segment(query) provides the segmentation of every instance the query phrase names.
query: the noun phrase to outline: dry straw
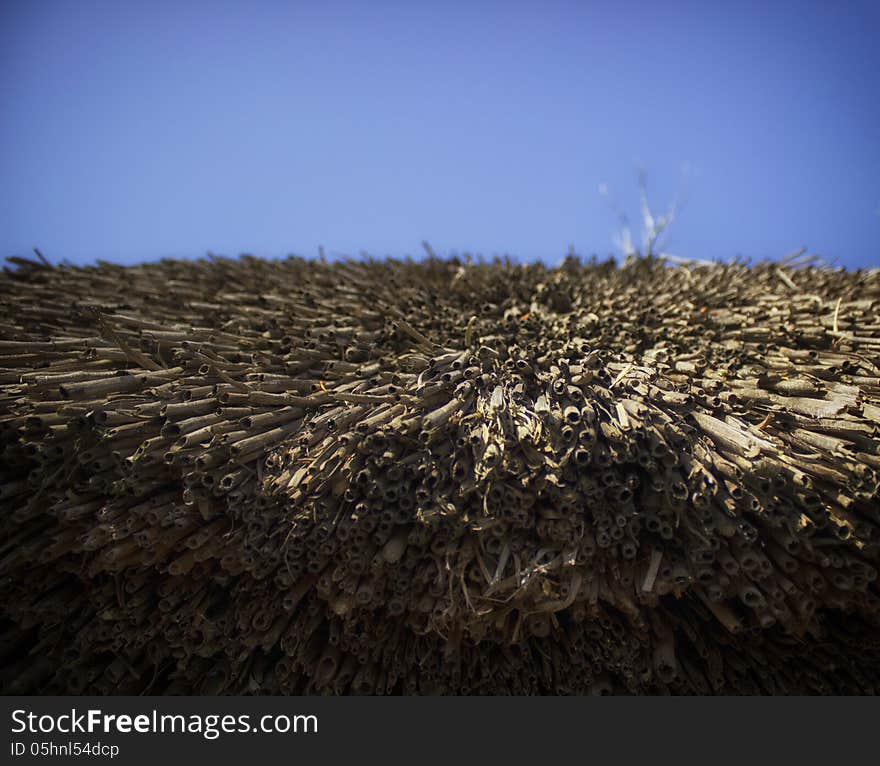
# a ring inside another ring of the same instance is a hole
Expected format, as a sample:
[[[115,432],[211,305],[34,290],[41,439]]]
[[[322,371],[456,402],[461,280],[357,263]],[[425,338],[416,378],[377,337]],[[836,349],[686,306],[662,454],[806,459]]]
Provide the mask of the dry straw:
[[[630,259],[622,266],[568,260],[559,267],[452,261],[270,262],[247,257],[136,266],[57,267],[20,258],[0,278],[0,604],[0,685],[5,692],[80,693],[874,693],[880,680],[880,594],[877,587],[880,448],[880,274],[810,266],[669,264],[655,259]]]

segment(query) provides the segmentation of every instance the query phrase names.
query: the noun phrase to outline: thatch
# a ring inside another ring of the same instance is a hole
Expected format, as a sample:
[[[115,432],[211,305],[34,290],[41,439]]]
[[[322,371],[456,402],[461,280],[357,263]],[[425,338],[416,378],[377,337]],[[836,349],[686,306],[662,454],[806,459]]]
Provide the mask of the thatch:
[[[733,264],[673,267],[655,260],[546,266],[453,261],[275,262],[246,258],[135,266],[57,267],[22,260],[0,278],[0,603],[3,608],[0,682],[4,691],[55,693],[762,693],[875,692],[880,681],[880,594],[877,587],[880,447],[880,272]]]

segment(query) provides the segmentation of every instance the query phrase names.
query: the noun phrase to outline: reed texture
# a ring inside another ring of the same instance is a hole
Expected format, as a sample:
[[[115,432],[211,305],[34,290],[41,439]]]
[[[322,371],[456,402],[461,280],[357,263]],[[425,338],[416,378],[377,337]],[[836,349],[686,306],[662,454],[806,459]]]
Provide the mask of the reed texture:
[[[245,258],[63,268],[19,258],[0,277],[0,685],[4,693],[193,694],[756,694],[875,693],[880,682],[880,439],[880,271],[740,264],[673,266],[648,258],[619,265],[568,259],[560,267],[460,260],[326,262]]]

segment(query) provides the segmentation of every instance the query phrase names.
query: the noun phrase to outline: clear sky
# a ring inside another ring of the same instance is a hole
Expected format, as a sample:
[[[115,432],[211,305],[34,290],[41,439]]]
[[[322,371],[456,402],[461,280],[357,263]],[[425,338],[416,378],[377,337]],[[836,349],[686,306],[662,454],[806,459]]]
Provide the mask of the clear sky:
[[[687,201],[666,242],[669,252],[693,258],[780,257],[803,245],[844,266],[880,265],[880,2],[618,1],[612,2],[417,2],[261,2],[0,0],[0,255],[25,254],[38,245],[51,260],[132,262],[168,256],[315,254],[320,244],[331,254],[416,255],[424,238],[437,250],[555,261],[572,244],[580,254],[609,254],[617,221],[597,191],[602,181],[634,219],[638,214],[636,166],[647,167],[649,199],[660,209],[674,197],[685,161],[691,166]]]

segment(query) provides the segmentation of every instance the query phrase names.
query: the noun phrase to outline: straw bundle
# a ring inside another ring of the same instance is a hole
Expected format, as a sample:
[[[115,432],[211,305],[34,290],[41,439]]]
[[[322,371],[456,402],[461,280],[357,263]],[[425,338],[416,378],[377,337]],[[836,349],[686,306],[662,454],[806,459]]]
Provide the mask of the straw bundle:
[[[6,693],[496,693],[874,693],[880,680],[880,483],[880,272],[733,264],[672,267],[652,259],[631,259],[622,266],[569,259],[558,268],[454,260],[337,262],[240,258],[136,266],[56,267],[19,258],[0,278],[0,685]]]

